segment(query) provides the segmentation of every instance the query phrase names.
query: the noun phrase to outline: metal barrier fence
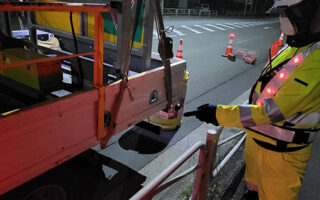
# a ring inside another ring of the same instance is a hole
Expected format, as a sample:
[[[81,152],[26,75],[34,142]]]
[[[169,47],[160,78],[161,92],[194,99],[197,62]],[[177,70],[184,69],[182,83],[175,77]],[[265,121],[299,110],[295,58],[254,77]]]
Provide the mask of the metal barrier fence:
[[[190,199],[193,200],[204,200],[206,195],[208,179],[212,173],[218,144],[219,137],[222,131],[222,127],[219,127],[215,130],[210,130],[207,132],[206,143],[198,142],[195,144],[187,151],[172,164],[155,178],[155,179],[151,181],[132,197],[131,196],[130,200],[148,200],[155,195],[178,181],[189,174],[197,170],[192,195]],[[192,167],[175,177],[163,183],[168,177],[172,174],[186,161],[193,155],[198,151],[200,150],[199,156],[198,163]]]
[[[170,8],[164,8],[163,11],[163,15],[169,15],[186,16],[216,16],[218,15],[218,11],[216,10],[208,10],[192,9],[188,9]]]

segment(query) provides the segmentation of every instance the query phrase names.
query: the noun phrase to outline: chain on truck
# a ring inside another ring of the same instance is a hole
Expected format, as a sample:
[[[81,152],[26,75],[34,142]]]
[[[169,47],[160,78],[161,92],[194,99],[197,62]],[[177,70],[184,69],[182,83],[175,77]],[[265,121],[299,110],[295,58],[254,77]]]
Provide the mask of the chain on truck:
[[[79,180],[77,173],[82,173],[84,168],[89,169],[96,174],[102,173],[102,164],[107,158],[97,152],[106,147],[111,137],[128,129],[160,111],[167,111],[171,108],[175,108],[176,116],[181,117],[186,90],[185,76],[186,72],[186,64],[184,60],[172,58],[172,41],[166,37],[160,12],[160,0],[107,1],[95,3],[81,3],[46,0],[36,1],[0,2],[0,155],[0,199],[31,200],[35,199],[64,200],[98,199],[104,195],[95,191],[118,187],[117,183],[107,183],[106,178],[100,178],[98,182],[92,182],[93,174]],[[154,19],[156,19],[159,43],[159,53],[151,53]]]

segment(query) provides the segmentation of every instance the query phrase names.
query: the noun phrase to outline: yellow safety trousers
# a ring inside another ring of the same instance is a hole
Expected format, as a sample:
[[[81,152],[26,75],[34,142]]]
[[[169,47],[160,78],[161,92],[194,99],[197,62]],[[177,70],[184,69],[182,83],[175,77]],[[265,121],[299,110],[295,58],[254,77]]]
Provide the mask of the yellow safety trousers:
[[[250,135],[247,135],[245,146],[245,155],[246,167],[245,180],[258,186],[259,200],[297,200],[299,190],[301,186],[301,182],[305,174],[307,163],[310,157],[312,148],[312,144],[300,150],[292,152],[287,152],[287,153],[271,151],[260,146],[256,143]]]

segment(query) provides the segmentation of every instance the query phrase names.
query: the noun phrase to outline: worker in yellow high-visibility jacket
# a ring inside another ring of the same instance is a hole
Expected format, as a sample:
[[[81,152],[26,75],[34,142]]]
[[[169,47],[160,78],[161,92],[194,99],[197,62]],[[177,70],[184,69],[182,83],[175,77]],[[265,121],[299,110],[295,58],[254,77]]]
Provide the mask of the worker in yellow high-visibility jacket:
[[[227,127],[239,127],[244,129],[247,134],[245,149],[246,172],[245,177],[247,184],[247,190],[244,195],[245,199],[276,200],[293,200],[297,198],[302,179],[305,173],[307,163],[311,153],[313,137],[320,131],[320,0],[275,0],[275,5],[268,11],[273,12],[277,10],[280,14],[281,30],[287,35],[287,44],[266,66],[252,88],[248,104],[240,105],[221,105],[207,104],[200,106],[194,114],[199,120],[216,125]]]

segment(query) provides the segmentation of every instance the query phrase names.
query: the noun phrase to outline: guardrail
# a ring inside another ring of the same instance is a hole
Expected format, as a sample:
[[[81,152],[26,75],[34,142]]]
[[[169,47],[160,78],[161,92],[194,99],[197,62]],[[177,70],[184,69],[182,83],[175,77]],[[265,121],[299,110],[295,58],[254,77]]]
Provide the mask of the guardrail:
[[[152,198],[152,197],[170,186],[189,174],[190,174],[196,170],[196,175],[194,183],[193,192],[190,200],[204,200],[206,195],[208,179],[212,173],[213,169],[213,164],[215,160],[216,152],[218,144],[219,137],[222,131],[222,127],[219,127],[215,130],[210,130],[207,132],[206,143],[198,142],[195,144],[187,151],[173,163],[153,180],[151,181],[132,197],[131,196],[130,200],[148,200]],[[200,150],[198,163],[177,176],[163,183],[168,177],[172,174],[184,163],[192,156],[198,151]]]
[[[130,200],[148,200],[152,198],[152,197],[193,172],[196,171],[196,174],[193,186],[193,191],[189,199],[190,200],[205,200],[206,194],[209,177],[214,178],[221,170],[224,166],[239,148],[244,141],[246,137],[244,130],[231,136],[218,143],[220,135],[222,131],[223,127],[218,126],[215,130],[208,130],[206,140],[206,144],[199,142],[195,144],[190,148],[173,163],[154,179],[144,186],[140,191],[130,198]],[[240,140],[237,143],[220,163],[213,169],[215,162],[216,153],[218,147],[238,137],[242,136]],[[167,181],[165,180],[172,174],[183,164],[192,156],[198,151],[200,149],[199,159],[197,164],[183,172],[177,176]]]
[[[164,8],[163,11],[163,15],[168,15],[185,16],[216,16],[218,15],[218,11],[217,10],[213,10],[189,9],[170,8]]]

